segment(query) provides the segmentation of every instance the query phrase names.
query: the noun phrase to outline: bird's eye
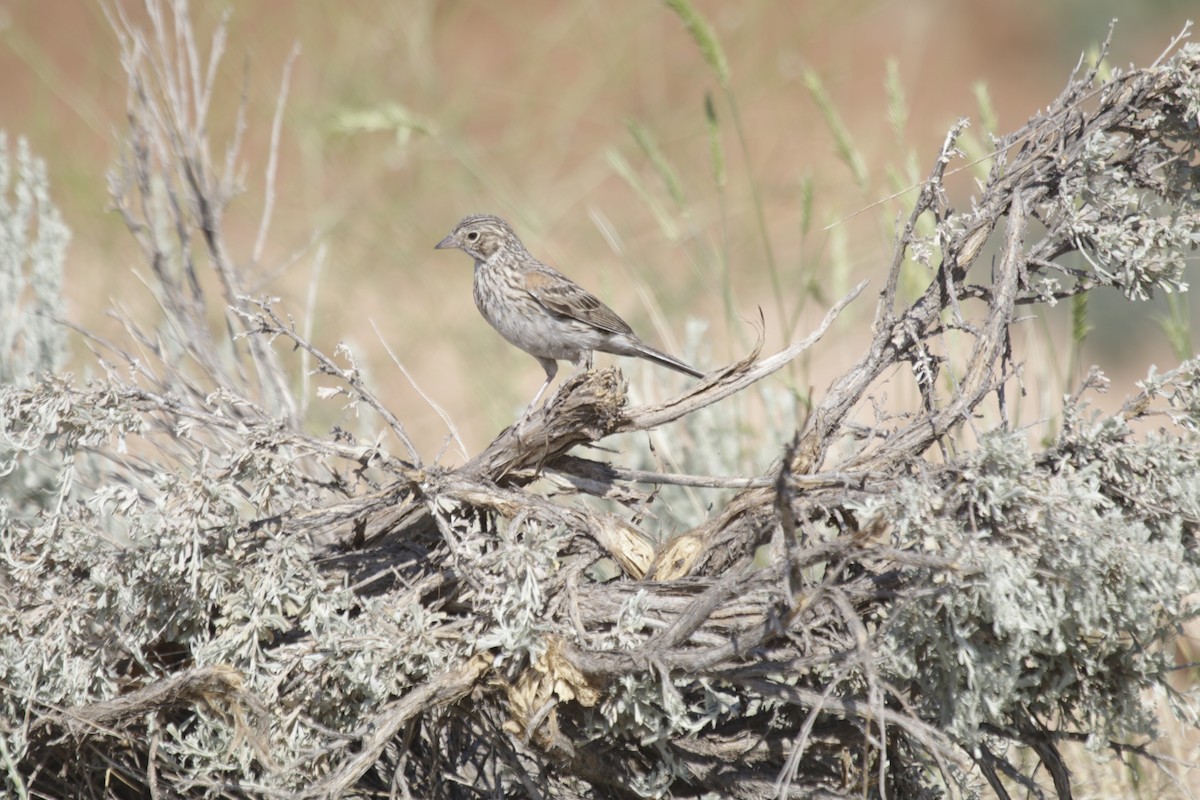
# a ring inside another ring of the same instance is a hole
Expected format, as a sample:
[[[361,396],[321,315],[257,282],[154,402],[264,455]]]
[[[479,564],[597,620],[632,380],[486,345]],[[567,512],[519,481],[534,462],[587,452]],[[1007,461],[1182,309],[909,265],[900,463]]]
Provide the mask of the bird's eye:
[[[475,231],[467,233],[467,239],[472,242],[477,240],[479,237],[479,233]]]

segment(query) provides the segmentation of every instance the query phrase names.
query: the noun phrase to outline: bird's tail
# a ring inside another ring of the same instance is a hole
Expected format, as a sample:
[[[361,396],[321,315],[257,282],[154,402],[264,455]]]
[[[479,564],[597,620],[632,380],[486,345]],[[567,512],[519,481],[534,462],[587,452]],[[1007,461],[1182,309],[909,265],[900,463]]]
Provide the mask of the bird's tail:
[[[703,378],[704,374],[674,357],[653,348],[641,341],[636,341],[634,348],[638,356],[695,378]]]

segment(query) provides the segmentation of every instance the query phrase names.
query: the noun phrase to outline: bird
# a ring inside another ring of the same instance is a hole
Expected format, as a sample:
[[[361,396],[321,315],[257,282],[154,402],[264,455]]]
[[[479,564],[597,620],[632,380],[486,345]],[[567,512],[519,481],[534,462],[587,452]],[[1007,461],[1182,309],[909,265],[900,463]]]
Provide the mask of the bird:
[[[704,377],[704,373],[640,340],[631,327],[603,302],[562,273],[531,255],[508,222],[495,215],[477,214],[464,217],[434,249],[460,249],[474,259],[473,298],[480,313],[504,339],[534,357],[543,368],[547,377],[519,419],[524,423],[556,376],[559,360],[569,361],[577,368],[590,369],[593,351],[642,358],[698,379]]]

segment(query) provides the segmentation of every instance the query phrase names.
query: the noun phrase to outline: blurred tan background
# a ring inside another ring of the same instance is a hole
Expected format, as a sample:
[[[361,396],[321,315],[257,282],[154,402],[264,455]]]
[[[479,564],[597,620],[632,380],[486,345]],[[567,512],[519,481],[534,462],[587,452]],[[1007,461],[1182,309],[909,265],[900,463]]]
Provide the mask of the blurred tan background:
[[[1013,130],[1060,91],[1083,51],[1103,39],[1111,17],[1120,15],[1110,59],[1117,66],[1152,63],[1195,9],[1184,2],[955,2],[951,0],[818,0],[791,2],[694,0],[724,46],[749,158],[745,160],[731,105],[682,22],[660,2],[575,0],[499,3],[488,0],[373,2],[250,0],[237,3],[194,2],[192,14],[205,35],[228,9],[232,26],[212,121],[213,152],[223,153],[246,74],[250,125],[244,156],[246,190],[226,218],[234,254],[256,277],[255,291],[277,295],[327,353],[341,340],[351,345],[392,409],[410,428],[424,456],[432,458],[445,439],[445,427],[394,366],[372,328],[372,320],[421,387],[454,418],[471,453],[511,421],[543,379],[537,363],[496,336],[473,308],[469,258],[431,248],[465,214],[488,210],[510,219],[532,252],[598,293],[649,340],[708,369],[744,354],[762,306],[769,350],[803,334],[841,292],[861,276],[876,280],[855,311],[789,379],[799,392],[822,389],[832,372],[856,356],[889,253],[894,201],[824,229],[926,174],[949,125],[961,115],[980,120],[975,84],[985,83],[1000,134]],[[125,80],[101,4],[74,0],[0,0],[0,128],[27,139],[48,163],[54,195],[75,235],[66,269],[69,316],[88,327],[105,329],[104,311],[113,300],[138,309],[148,301],[134,271],[146,271],[118,217],[109,211],[104,180],[123,126]],[[1153,362],[1167,369],[1178,361],[1152,317],[1162,308],[1096,296],[1082,364],[1098,363],[1113,376],[1116,403]],[[275,215],[265,258],[249,263],[261,212],[272,115],[284,63],[295,42],[300,46],[283,123]],[[1056,396],[1071,389],[1062,309],[1037,328],[1044,341],[1026,357],[1054,360],[1045,390]],[[846,164],[804,78],[810,68],[820,79],[864,163],[863,180]],[[679,181],[676,196],[629,130],[631,120],[650,136]],[[704,105],[712,94],[725,166],[724,186],[714,175]],[[685,385],[678,375],[635,372],[643,395],[662,396]],[[907,109],[901,134],[885,86],[892,59]],[[313,400],[314,418],[325,427],[342,419],[337,402]],[[958,204],[967,205],[974,176],[966,169],[951,186]],[[751,185],[760,197],[770,241],[770,257],[759,234]],[[689,320],[707,321],[705,336],[688,335]]]

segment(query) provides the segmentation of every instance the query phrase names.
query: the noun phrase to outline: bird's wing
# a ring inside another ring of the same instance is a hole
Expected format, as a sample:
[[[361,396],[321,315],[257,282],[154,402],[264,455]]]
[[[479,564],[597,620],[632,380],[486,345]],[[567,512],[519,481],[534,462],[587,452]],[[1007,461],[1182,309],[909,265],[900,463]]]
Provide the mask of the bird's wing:
[[[542,270],[532,270],[525,274],[525,289],[551,313],[580,321],[605,331],[620,334],[633,334],[630,326],[600,300],[562,274],[548,269]]]

